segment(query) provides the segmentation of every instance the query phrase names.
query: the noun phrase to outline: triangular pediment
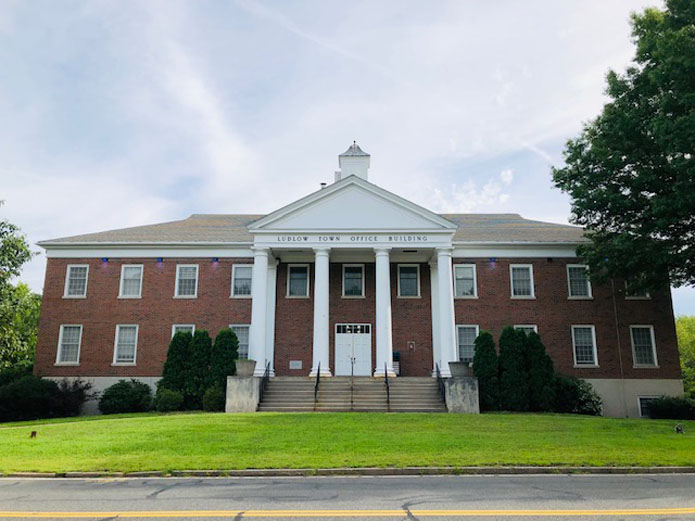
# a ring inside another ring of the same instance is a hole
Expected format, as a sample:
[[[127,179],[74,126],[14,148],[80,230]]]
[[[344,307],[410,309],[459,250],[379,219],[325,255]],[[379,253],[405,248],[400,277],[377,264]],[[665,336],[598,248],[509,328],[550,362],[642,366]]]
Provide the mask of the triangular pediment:
[[[250,233],[275,230],[279,231],[372,230],[389,230],[452,231],[458,228],[455,224],[426,209],[378,187],[356,176],[350,176],[310,195],[267,215],[249,226]]]

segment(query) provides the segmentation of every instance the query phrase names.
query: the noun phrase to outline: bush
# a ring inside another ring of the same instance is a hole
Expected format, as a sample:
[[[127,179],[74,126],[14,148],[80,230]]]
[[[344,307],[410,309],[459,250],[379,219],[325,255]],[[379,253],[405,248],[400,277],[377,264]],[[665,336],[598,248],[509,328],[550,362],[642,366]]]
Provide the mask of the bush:
[[[104,414],[108,414],[134,412],[142,412],[150,410],[152,402],[152,394],[149,386],[132,378],[130,381],[122,380],[111,386],[105,389],[99,401],[99,410]]]
[[[0,421],[15,421],[54,417],[60,414],[60,405],[58,385],[53,380],[47,380],[31,375],[27,375],[8,384],[0,387]]]
[[[529,409],[532,411],[552,411],[555,400],[555,388],[554,384],[555,376],[554,368],[552,360],[548,354],[538,334],[532,332],[524,337],[524,346],[527,360],[529,392]]]
[[[155,407],[157,411],[164,412],[170,412],[180,410],[183,404],[183,396],[181,392],[169,389],[163,387],[159,387],[156,394],[155,401]]]
[[[26,376],[32,375],[32,371],[30,367],[22,366],[17,366],[9,368],[0,371],[0,386],[6,385]]]
[[[225,408],[225,403],[226,399],[224,391],[219,385],[214,385],[207,390],[204,395],[202,402],[204,411],[223,411]]]
[[[58,415],[66,417],[79,415],[81,407],[85,401],[95,399],[99,393],[91,392],[92,384],[79,378],[71,381],[65,378],[58,383],[58,394],[57,398],[59,403],[60,410]]]
[[[165,363],[163,369],[162,377],[157,384],[158,388],[161,387],[177,391],[184,395],[186,386],[189,382],[191,366],[191,342],[193,338],[192,334],[184,332],[177,332],[170,342]]]
[[[649,417],[653,419],[695,420],[695,401],[684,397],[661,396],[650,401],[649,406]]]
[[[500,405],[503,410],[516,411],[527,411],[529,407],[529,388],[527,364],[524,348],[525,334],[510,327],[504,327],[499,342],[500,352],[499,357],[500,379]]]
[[[498,370],[499,372],[498,360],[493,337],[489,332],[482,331],[475,340],[475,348],[473,362],[473,370],[475,375],[478,379],[480,404],[481,411],[492,410],[499,410],[499,383]]]
[[[601,415],[602,411],[602,403],[601,399],[590,384],[584,380],[573,377],[558,375],[555,379],[555,404],[553,408],[555,412],[591,415]]]
[[[214,383],[211,371],[210,362],[212,347],[212,340],[207,330],[196,330],[190,345],[191,357],[191,369],[184,388],[184,407],[187,409],[201,409],[203,397],[205,393]]]
[[[225,389],[227,377],[235,374],[235,361],[238,357],[238,340],[236,335],[231,328],[226,328],[219,331],[217,335],[211,352],[210,361],[210,370],[212,374],[212,380],[215,385],[219,385],[221,389]]]

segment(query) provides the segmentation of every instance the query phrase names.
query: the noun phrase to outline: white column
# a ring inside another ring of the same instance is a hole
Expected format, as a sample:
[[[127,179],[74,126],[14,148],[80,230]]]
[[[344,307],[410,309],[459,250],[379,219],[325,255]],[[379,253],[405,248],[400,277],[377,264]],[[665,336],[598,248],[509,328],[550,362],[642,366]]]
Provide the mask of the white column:
[[[455,328],[455,322],[453,292],[452,255],[452,248],[437,248],[437,257],[438,298],[439,330],[439,337],[440,343],[439,354],[441,362],[440,369],[442,376],[449,377],[450,373],[448,361],[458,361],[457,342]]]
[[[315,248],[314,307],[313,346],[313,357],[312,368],[310,376],[317,376],[319,362],[321,369],[321,376],[331,376],[329,361],[329,264],[330,248]]]
[[[275,326],[276,296],[277,267],[278,261],[274,259],[269,262],[267,274],[267,295],[266,328],[266,361],[270,363],[270,377],[275,376],[274,367],[274,348]]]
[[[436,365],[438,364],[441,372],[442,366],[440,352],[439,307],[438,276],[437,263],[435,259],[429,262],[430,272],[431,294],[432,338],[433,366],[432,376],[436,376]]]
[[[250,332],[249,339],[249,359],[257,361],[254,376],[263,376],[265,371],[266,357],[266,325],[267,303],[268,263],[268,248],[263,248],[253,247],[254,261],[252,272],[252,311]]]
[[[392,328],[391,294],[390,281],[390,248],[375,248],[376,266],[376,364],[374,376],[385,377],[385,365],[389,376],[396,376],[393,367]]]

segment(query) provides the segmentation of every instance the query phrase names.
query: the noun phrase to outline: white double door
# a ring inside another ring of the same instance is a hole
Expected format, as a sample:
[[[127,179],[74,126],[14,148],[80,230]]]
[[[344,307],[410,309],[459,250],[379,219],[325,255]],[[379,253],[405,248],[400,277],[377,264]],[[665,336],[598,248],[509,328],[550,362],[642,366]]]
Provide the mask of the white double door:
[[[372,372],[372,361],[371,324],[336,324],[335,343],[335,376],[349,376],[353,374],[356,376],[371,376]]]

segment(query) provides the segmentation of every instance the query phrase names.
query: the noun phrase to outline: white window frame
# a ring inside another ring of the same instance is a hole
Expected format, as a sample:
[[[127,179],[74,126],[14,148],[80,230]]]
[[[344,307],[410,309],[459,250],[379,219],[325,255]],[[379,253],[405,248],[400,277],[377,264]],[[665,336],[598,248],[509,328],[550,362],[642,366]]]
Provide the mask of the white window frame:
[[[639,395],[636,397],[637,401],[637,406],[640,419],[641,418],[649,418],[649,416],[643,414],[641,400],[644,399],[656,399],[660,397],[657,395]]]
[[[420,265],[416,263],[404,263],[402,264],[397,264],[397,297],[406,299],[411,298],[421,298],[421,276]],[[401,280],[400,275],[401,267],[416,267],[417,285],[417,295],[401,295]]]
[[[453,264],[453,270],[454,298],[457,299],[478,299],[477,286],[477,269],[476,264],[466,263]],[[473,272],[473,295],[456,295],[456,267],[472,268]]]
[[[365,264],[353,263],[351,264],[342,264],[341,272],[342,272],[341,280],[342,288],[342,298],[349,299],[358,299],[365,298]],[[358,266],[361,270],[362,275],[361,278],[361,295],[345,295],[345,274],[348,267],[354,268]]]
[[[192,334],[196,333],[195,332],[195,324],[182,324],[176,323],[178,324],[172,324],[171,339],[175,335],[177,326],[178,327],[191,327],[192,329]]]
[[[535,299],[535,288],[533,268],[533,264],[510,264],[509,268],[510,282],[510,294],[512,299],[528,300]],[[528,268],[530,276],[530,285],[531,295],[514,295],[513,276],[513,268]]]
[[[121,267],[121,271],[119,289],[119,299],[138,299],[142,298],[142,291],[144,275],[144,264],[123,264]],[[124,274],[126,268],[134,268],[136,267],[140,268],[140,281],[138,293],[137,295],[123,295],[124,281]]]
[[[139,335],[139,324],[117,324],[115,330],[114,345],[112,366],[135,366],[137,362],[137,358]],[[116,362],[118,345],[119,333],[121,327],[135,327],[135,338],[134,353],[134,357],[132,362]]]
[[[596,330],[595,325],[591,324],[571,324],[571,335],[573,356],[574,364],[574,368],[598,368],[599,366],[597,351]],[[574,332],[575,328],[591,328],[593,348],[593,352],[594,364],[578,364],[577,362],[576,353],[575,336]]]
[[[89,264],[68,264],[66,268],[64,291],[63,298],[68,299],[83,299],[87,298],[87,291],[89,276]],[[85,279],[85,287],[83,295],[68,295],[69,280],[70,276],[70,270],[74,267],[83,267],[87,268]]]
[[[592,285],[588,275],[588,266],[583,264],[567,264],[566,267],[567,284],[568,292],[568,299],[573,300],[589,300],[593,299],[593,294]],[[571,289],[570,276],[570,268],[585,268],[587,275],[587,283],[588,295],[572,295]]]
[[[513,326],[513,329],[518,330],[516,329],[527,328],[532,328],[537,335],[538,333],[538,326],[535,324],[518,324]]]
[[[287,277],[286,286],[286,298],[295,299],[305,299],[310,298],[310,280],[311,272],[309,264],[296,263],[294,264],[288,264],[287,267],[286,279]],[[292,267],[301,267],[306,268],[307,272],[307,282],[306,295],[290,295],[290,273]]]
[[[174,298],[181,299],[193,299],[197,298],[198,294],[199,278],[199,264],[177,264],[176,267],[175,293]],[[195,291],[194,295],[179,295],[179,276],[181,268],[190,268],[194,267],[196,271],[195,286]]]
[[[460,337],[460,328],[475,328],[476,333],[475,337],[477,338],[480,334],[480,328],[478,324],[456,324],[456,339],[457,361],[461,360],[460,359],[460,351],[459,353],[460,345],[459,339]],[[474,353],[475,355],[475,350]]]
[[[244,327],[248,328],[249,334],[249,344],[247,348],[247,355],[246,360],[250,354],[249,350],[250,348],[250,324],[229,324],[229,328],[231,329],[235,327]],[[236,336],[236,331],[235,334]]]
[[[241,294],[235,294],[235,286],[236,272],[237,268],[250,268],[252,272],[251,283],[251,290],[253,287],[253,264],[248,263],[246,264],[232,264],[232,274],[231,285],[230,298],[248,299],[252,298],[252,294],[245,295]]]
[[[650,300],[652,295],[648,292],[644,295],[638,295],[636,296],[628,295],[628,281],[624,281],[625,295],[625,300]]]
[[[629,326],[630,330],[630,337],[632,349],[633,368],[659,369],[654,329],[653,325],[639,324],[633,324]],[[637,364],[636,359],[635,348],[633,334],[633,328],[648,328],[650,331],[651,340],[654,363],[652,364]]]
[[[81,343],[84,329],[82,324],[60,324],[59,335],[56,357],[54,365],[57,366],[79,366],[80,362],[81,347]],[[78,341],[77,358],[76,362],[61,362],[62,347],[63,333],[65,327],[79,327],[80,329],[79,337]]]

